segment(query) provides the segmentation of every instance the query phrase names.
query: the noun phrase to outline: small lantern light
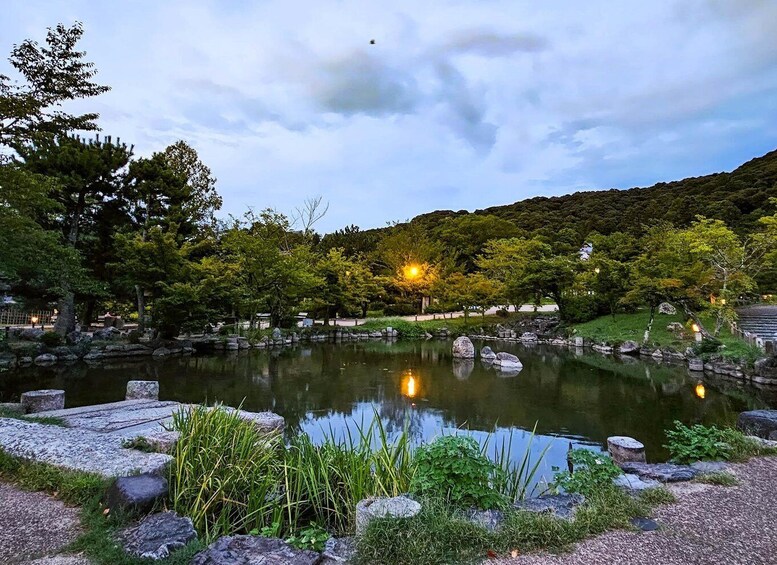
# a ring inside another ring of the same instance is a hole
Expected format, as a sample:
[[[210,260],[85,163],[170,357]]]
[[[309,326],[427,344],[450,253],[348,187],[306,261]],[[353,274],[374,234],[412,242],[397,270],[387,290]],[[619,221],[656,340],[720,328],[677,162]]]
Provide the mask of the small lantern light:
[[[37,323],[38,323],[39,319],[37,316],[31,316],[30,321],[31,319],[32,327],[34,328]]]

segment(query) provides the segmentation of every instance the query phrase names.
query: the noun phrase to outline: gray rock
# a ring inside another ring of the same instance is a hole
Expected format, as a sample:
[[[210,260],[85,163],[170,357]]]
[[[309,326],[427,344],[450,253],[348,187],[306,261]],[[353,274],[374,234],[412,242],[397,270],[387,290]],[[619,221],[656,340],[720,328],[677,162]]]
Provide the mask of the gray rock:
[[[537,513],[547,513],[561,519],[570,520],[574,518],[577,508],[585,502],[585,496],[578,494],[560,494],[556,495],[546,495],[521,501],[514,504],[514,509]]]
[[[30,356],[22,356],[21,358],[20,356],[18,363],[22,366],[29,366],[33,364],[33,358]]]
[[[642,479],[651,479],[663,482],[672,482],[689,481],[696,477],[699,473],[699,471],[689,466],[669,463],[659,463],[655,464],[628,462],[620,465],[624,472],[638,475]]]
[[[522,363],[518,357],[512,354],[504,352],[498,352],[494,361],[494,365],[499,367],[502,370],[510,370],[519,369],[523,367]]]
[[[272,331],[272,338],[275,342],[282,339],[282,333],[280,329],[276,327]]]
[[[530,332],[525,332],[520,336],[520,340],[523,342],[534,342],[538,341],[538,337],[536,333]]]
[[[11,353],[0,353],[0,369],[14,369],[17,365],[17,358],[15,354]]]
[[[158,400],[159,398],[159,381],[150,381],[132,380],[127,383],[125,400],[147,399]]]
[[[480,352],[480,356],[482,360],[487,361],[493,361],[496,357],[496,353],[488,346],[484,346]]]
[[[467,336],[460,336],[454,340],[452,348],[452,354],[454,358],[465,359],[475,359],[475,350],[472,342]]]
[[[678,322],[671,322],[671,323],[667,325],[666,329],[671,332],[683,332],[685,328],[684,327],[682,323]]]
[[[21,395],[21,403],[26,413],[36,413],[63,409],[65,401],[65,390],[46,389],[26,392]]]
[[[166,347],[160,347],[153,350],[152,355],[155,357],[159,357],[171,355],[173,353],[172,350]]]
[[[299,550],[279,539],[256,536],[239,535],[220,538],[203,551],[195,555],[190,562],[190,565],[316,565],[321,558],[320,554],[309,550]]]
[[[618,352],[622,355],[639,355],[640,345],[633,341],[626,341],[618,347]]]
[[[26,328],[19,332],[18,337],[21,339],[29,341],[39,341],[45,332],[39,328]]]
[[[284,431],[285,421],[283,417],[272,412],[261,412],[257,413],[244,411],[240,411],[240,417],[245,420],[252,422],[257,429],[259,431],[263,433],[271,433]],[[234,410],[233,408],[223,407],[223,409]]]
[[[324,550],[321,555],[324,559],[322,563],[326,564],[341,563],[347,563],[351,561],[356,552],[356,547],[354,538],[350,537],[344,537],[340,538],[330,537],[327,541]]]
[[[39,355],[34,358],[34,364],[40,366],[49,366],[57,363],[58,357],[50,353],[45,353],[40,355]]]
[[[114,339],[120,336],[121,334],[120,330],[112,326],[97,330],[93,332],[93,339],[108,340]]]
[[[490,510],[481,510],[471,509],[465,514],[468,519],[475,524],[491,532],[495,531],[500,527],[504,520],[504,514],[502,511],[494,509]]]
[[[651,519],[643,517],[634,517],[628,521],[635,527],[644,532],[656,531],[659,527],[658,523]]]
[[[174,550],[182,548],[188,543],[196,539],[197,535],[190,518],[180,516],[174,512],[170,511],[147,516],[138,524],[122,531],[119,536],[126,552],[137,557],[155,560],[167,559]]]
[[[144,514],[150,512],[157,502],[164,500],[167,496],[169,491],[167,480],[163,476],[147,473],[139,475],[120,477],[112,484],[106,493],[105,506],[111,509],[119,509],[123,511]]]
[[[631,437],[623,436],[613,436],[607,438],[608,451],[614,462],[617,464],[628,462],[646,462],[645,453],[645,445]]]
[[[724,472],[728,469],[728,465],[722,461],[698,461],[691,464],[690,466],[694,469],[698,471],[702,474],[708,474]]]
[[[688,370],[698,372],[703,372],[704,366],[703,360],[698,358],[693,357],[688,359]]]
[[[418,514],[421,509],[421,505],[417,502],[405,496],[398,496],[391,498],[370,498],[362,500],[357,504],[356,511],[356,536],[362,535],[367,529],[369,524],[373,519],[382,517],[409,518]]]
[[[667,302],[663,302],[659,304],[658,311],[660,314],[669,315],[677,315],[677,310],[674,306]]]
[[[654,488],[658,488],[663,484],[658,481],[653,479],[648,479],[642,480],[638,475],[627,473],[619,476],[613,479],[613,484],[629,491],[638,492]]]
[[[737,422],[737,428],[742,431],[747,435],[751,435],[767,439],[773,439],[769,437],[773,432],[777,432],[777,410],[754,410],[740,413]]]
[[[121,448],[122,437],[90,430],[54,426],[14,419],[0,419],[0,448],[11,456],[23,458],[73,470],[93,473],[109,478],[120,476],[128,476],[146,472],[161,474],[165,473],[172,458],[168,455],[153,453],[145,453],[131,449]]]

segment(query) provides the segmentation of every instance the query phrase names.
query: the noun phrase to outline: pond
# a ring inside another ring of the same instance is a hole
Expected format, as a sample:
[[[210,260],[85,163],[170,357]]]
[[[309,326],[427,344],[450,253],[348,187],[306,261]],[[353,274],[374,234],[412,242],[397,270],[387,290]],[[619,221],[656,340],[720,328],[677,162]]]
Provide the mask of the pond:
[[[520,458],[536,423],[538,436],[531,445],[535,455],[551,444],[541,469],[549,479],[554,466],[565,467],[568,444],[602,447],[609,435],[630,435],[645,443],[649,460],[666,460],[664,431],[676,420],[714,424],[733,423],[739,411],[776,405],[776,392],[746,387],[732,381],[701,381],[682,365],[671,366],[633,359],[617,359],[550,346],[525,346],[518,344],[491,344],[493,348],[518,354],[525,367],[519,374],[502,374],[481,363],[454,363],[448,341],[382,341],[338,344],[315,344],[274,351],[251,350],[232,354],[189,357],[106,365],[77,365],[24,369],[0,375],[0,401],[12,401],[24,391],[41,388],[64,388],[68,407],[122,400],[128,379],[159,380],[161,398],[188,402],[217,401],[254,411],[271,410],[285,416],[289,430],[303,430],[318,439],[330,432],[340,435],[379,414],[390,432],[400,431],[407,425],[414,440],[429,439],[440,433],[466,428],[482,442],[492,432],[491,445],[510,445],[513,458]]]

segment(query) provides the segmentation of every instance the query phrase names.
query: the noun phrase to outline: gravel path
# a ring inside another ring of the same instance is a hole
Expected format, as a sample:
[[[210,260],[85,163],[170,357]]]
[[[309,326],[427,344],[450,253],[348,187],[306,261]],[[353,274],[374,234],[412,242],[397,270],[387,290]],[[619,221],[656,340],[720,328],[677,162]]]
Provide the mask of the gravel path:
[[[78,556],[56,556],[63,548],[76,539],[80,532],[79,509],[67,506],[62,502],[42,493],[22,491],[8,484],[0,483],[0,564],[28,563],[38,565],[85,565],[89,562]]]
[[[514,565],[610,565],[706,565],[710,564],[747,565],[777,564],[777,497],[775,491],[777,472],[777,458],[752,459],[748,464],[732,465],[731,470],[742,483],[736,487],[723,487],[692,483],[681,484],[671,487],[678,498],[678,503],[659,507],[652,517],[662,526],[659,531],[647,533],[614,531],[580,543],[569,553],[559,555],[535,554],[487,562]]]

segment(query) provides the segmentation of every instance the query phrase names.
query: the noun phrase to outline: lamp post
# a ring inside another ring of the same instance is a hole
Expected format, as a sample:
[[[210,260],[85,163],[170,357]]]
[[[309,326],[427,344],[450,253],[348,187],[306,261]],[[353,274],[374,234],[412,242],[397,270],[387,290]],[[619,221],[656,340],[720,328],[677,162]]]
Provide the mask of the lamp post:
[[[695,335],[695,340],[698,344],[702,342],[702,334],[701,334],[699,325],[695,323],[692,324],[692,329]]]

